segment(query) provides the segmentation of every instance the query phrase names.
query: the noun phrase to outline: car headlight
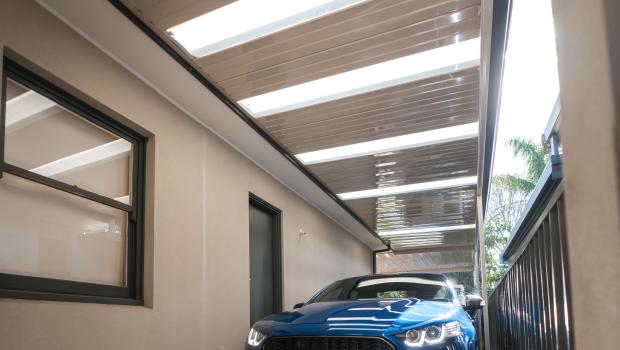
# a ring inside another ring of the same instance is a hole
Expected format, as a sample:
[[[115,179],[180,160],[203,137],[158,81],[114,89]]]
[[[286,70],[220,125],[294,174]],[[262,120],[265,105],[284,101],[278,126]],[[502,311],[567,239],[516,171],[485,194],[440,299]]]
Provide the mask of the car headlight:
[[[424,342],[424,331],[421,331],[413,329],[406,332],[404,341],[406,345],[411,346],[421,346]]]
[[[256,347],[258,346],[265,340],[266,336],[262,333],[252,328],[251,327],[248,337],[247,341],[250,346]]]
[[[430,345],[442,343],[447,338],[455,337],[460,335],[461,331],[459,322],[456,321],[443,324],[429,326],[423,329],[411,329],[404,333],[397,335],[397,337],[403,341],[407,346],[412,347],[422,346],[422,345],[426,344]]]

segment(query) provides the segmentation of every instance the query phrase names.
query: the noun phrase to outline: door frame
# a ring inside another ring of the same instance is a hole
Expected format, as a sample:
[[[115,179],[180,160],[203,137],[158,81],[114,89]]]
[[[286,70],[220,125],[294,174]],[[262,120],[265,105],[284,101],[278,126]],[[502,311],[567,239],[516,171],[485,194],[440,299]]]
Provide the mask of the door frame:
[[[273,295],[274,313],[283,312],[283,280],[282,257],[282,210],[274,206],[260,197],[249,191],[249,204],[263,210],[271,215],[273,219],[272,233],[273,270]]]

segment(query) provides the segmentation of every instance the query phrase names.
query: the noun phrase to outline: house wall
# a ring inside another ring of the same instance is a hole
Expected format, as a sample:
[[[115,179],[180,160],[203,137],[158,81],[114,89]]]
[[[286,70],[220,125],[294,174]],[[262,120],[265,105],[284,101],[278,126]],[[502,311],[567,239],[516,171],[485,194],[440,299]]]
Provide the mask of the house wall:
[[[371,272],[372,258],[370,249],[327,217],[213,134],[195,122],[157,93],[42,8],[32,1],[0,0],[0,50],[25,64],[34,64],[33,69],[75,94],[150,136],[148,148],[146,257],[145,272],[146,306],[134,306],[0,299],[0,349],[242,349],[249,325],[249,279],[248,194],[252,192],[282,210],[284,308],[291,308],[293,304],[307,299],[318,289],[336,279]],[[300,236],[300,228],[308,234]]]
[[[620,2],[603,0],[553,0],[554,23],[555,21],[560,85],[561,111],[560,133],[565,158],[563,166],[566,190],[566,221],[572,317],[572,327],[571,331],[575,349],[618,349],[617,339],[609,332],[610,326],[620,323],[620,309],[616,303],[620,286],[620,106],[620,71],[617,66],[620,59],[620,25],[618,19],[620,12]]]

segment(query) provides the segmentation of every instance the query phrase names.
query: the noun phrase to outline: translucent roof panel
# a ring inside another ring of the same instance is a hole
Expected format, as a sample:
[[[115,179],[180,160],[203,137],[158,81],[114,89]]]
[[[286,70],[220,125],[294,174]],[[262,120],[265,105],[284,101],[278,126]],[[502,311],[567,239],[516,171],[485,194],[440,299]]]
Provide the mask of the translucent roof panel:
[[[293,1],[283,0],[239,0],[232,3],[177,25],[168,29],[169,34],[191,54],[196,57],[201,57],[269,35],[292,26],[300,24],[342,9],[360,2],[362,0],[297,0]]]
[[[376,64],[278,90],[238,101],[240,105],[252,115],[257,118],[322,103],[372,91],[382,89],[474,67],[479,64],[480,48],[480,38],[469,40]]]

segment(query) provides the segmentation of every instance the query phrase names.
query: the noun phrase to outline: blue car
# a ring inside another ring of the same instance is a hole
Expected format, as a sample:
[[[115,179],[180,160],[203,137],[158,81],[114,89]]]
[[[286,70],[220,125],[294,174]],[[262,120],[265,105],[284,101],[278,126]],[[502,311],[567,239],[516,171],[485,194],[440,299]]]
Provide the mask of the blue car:
[[[397,274],[363,276],[337,281],[322,290],[305,303],[296,305],[294,311],[271,315],[255,323],[248,334],[246,350],[383,350],[428,349],[471,350],[476,349],[476,332],[471,318],[459,301],[451,285],[445,276],[437,274]],[[471,312],[481,307],[482,301],[479,297],[470,296],[465,309]]]

